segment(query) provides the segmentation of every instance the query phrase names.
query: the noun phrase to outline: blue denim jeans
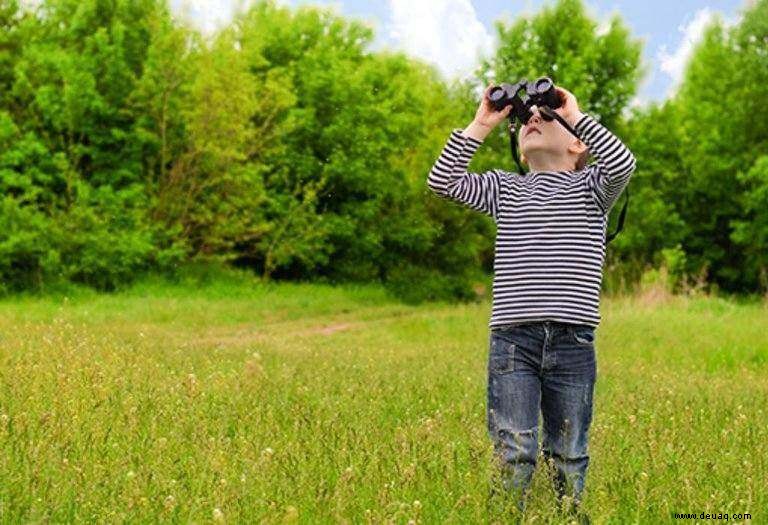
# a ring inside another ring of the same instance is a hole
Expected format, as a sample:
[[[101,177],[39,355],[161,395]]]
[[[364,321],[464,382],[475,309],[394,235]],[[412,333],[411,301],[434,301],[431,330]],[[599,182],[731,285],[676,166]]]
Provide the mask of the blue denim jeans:
[[[589,461],[588,448],[588,432],[592,418],[593,394],[597,370],[594,343],[594,328],[588,325],[563,323],[554,321],[540,321],[530,323],[509,325],[491,330],[488,362],[487,417],[488,431],[494,445],[495,457],[500,460],[503,488],[518,495],[517,505],[522,511],[538,455],[539,411],[542,416],[542,454],[545,460],[553,462],[556,470],[554,483],[560,504],[564,495],[571,496],[576,506],[580,503]]]

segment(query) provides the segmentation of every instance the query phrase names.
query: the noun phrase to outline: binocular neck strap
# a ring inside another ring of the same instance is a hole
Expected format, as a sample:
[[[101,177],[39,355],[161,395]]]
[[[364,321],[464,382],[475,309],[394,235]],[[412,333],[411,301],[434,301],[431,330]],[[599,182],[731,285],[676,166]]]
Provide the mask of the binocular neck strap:
[[[518,168],[521,175],[526,172],[521,163],[517,148],[517,140],[515,136],[517,130],[517,126],[514,119],[511,119],[508,127],[510,139],[510,147],[512,156]]]
[[[548,106],[543,106],[539,108],[540,112],[548,117],[556,120],[567,130],[574,136],[580,139],[575,130],[566,120]]]
[[[625,200],[621,210],[619,214],[617,226],[615,231],[611,234],[606,237],[606,244],[610,243],[618,234],[623,228],[625,218],[629,199],[629,189],[627,186],[624,191],[625,191]]]

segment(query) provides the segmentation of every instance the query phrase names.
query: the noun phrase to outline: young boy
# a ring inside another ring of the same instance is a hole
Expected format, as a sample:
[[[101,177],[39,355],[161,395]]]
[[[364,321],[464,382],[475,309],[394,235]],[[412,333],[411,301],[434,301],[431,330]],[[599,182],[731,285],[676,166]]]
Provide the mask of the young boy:
[[[540,409],[543,421],[542,455],[556,466],[555,486],[561,507],[569,495],[578,510],[588,465],[588,432],[592,417],[593,390],[597,371],[593,333],[599,322],[599,296],[605,252],[605,238],[608,213],[628,183],[635,166],[634,156],[616,136],[579,109],[575,97],[566,89],[556,88],[563,105],[555,110],[575,129],[580,141],[555,120],[545,121],[537,110],[519,133],[519,149],[531,172],[523,175],[496,169],[479,174],[466,171],[473,154],[493,128],[507,118],[512,106],[496,112],[488,99],[491,86],[487,88],[473,121],[464,129],[454,129],[427,177],[428,187],[436,194],[492,216],[497,226],[488,364],[487,408],[488,432],[503,466],[503,486],[519,492],[518,506],[522,511],[537,458]],[[590,151],[598,161],[586,166]]]

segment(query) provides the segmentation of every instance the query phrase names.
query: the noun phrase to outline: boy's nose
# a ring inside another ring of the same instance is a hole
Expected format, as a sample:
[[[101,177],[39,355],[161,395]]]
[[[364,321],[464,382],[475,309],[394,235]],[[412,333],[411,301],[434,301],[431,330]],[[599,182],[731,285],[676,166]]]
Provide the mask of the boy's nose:
[[[534,106],[532,110],[531,111],[532,115],[529,120],[528,123],[535,124],[540,124],[542,121],[542,119],[539,112],[538,107]]]

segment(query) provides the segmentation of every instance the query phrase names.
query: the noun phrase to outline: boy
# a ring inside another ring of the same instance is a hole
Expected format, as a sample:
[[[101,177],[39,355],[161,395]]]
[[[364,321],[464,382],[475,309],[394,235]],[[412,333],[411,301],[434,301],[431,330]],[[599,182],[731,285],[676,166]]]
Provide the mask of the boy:
[[[488,99],[491,86],[487,87],[473,121],[464,129],[454,129],[428,175],[427,184],[434,193],[491,216],[497,225],[488,363],[487,424],[496,455],[503,461],[503,487],[519,492],[518,507],[524,510],[528,487],[537,461],[539,409],[543,420],[542,455],[556,467],[555,487],[561,507],[569,495],[578,510],[588,465],[588,432],[592,417],[592,399],[597,370],[594,345],[594,331],[600,321],[599,296],[605,252],[605,238],[608,213],[628,183],[635,166],[634,156],[616,136],[578,108],[576,98],[567,90],[555,87],[563,105],[555,110],[575,129],[580,141],[555,120],[545,121],[537,110],[519,132],[519,149],[531,172],[521,175],[496,169],[479,174],[466,171],[473,154],[493,128],[507,118],[512,106],[496,112]],[[586,166],[590,151],[598,161]]]

